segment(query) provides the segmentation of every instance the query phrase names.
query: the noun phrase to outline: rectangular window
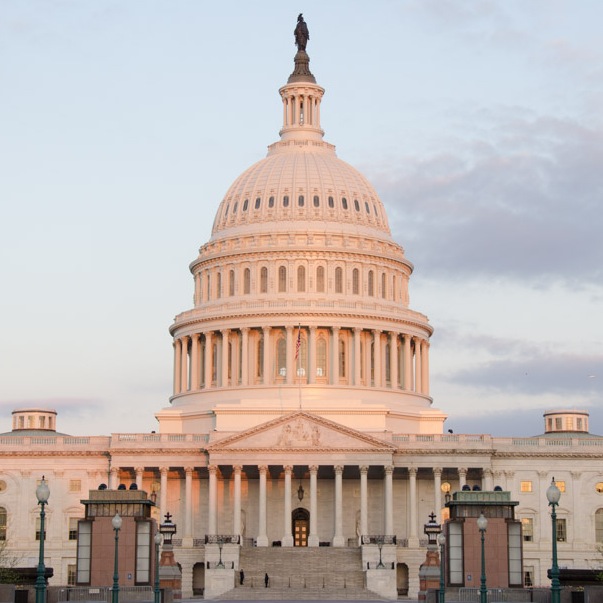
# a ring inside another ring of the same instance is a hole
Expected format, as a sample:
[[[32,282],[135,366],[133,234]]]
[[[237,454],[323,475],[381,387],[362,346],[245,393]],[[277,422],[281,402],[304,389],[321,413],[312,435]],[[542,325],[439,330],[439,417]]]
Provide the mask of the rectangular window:
[[[77,534],[79,518],[69,518],[69,527],[68,538],[71,542],[77,540]]]
[[[527,493],[532,492],[532,481],[526,480],[525,481],[521,481],[520,486],[520,491],[523,493]]]
[[[521,531],[521,524],[518,522],[510,522],[508,525],[509,569],[509,587],[521,587],[523,582],[522,569],[522,554]]]
[[[41,521],[40,517],[36,517],[36,533],[35,537],[36,541],[39,541],[41,536]],[[48,519],[48,518],[45,519],[44,540],[46,540],[47,525]]]
[[[578,418],[576,419],[577,423],[577,429],[578,431],[582,431],[583,430],[582,423],[582,418]]]
[[[462,523],[451,522],[447,525],[449,530],[448,537],[448,570],[450,585],[460,586],[464,586],[463,567],[463,544]]]
[[[533,586],[534,574],[534,567],[532,566],[525,566],[524,569],[524,585],[527,589],[528,588]]]
[[[559,431],[562,430],[562,419],[561,417],[557,417],[556,419],[555,417],[555,429]]]
[[[78,524],[77,559],[76,584],[90,584],[91,550],[92,528],[92,522],[88,521],[80,521]]]
[[[567,542],[567,533],[566,518],[559,518],[556,520],[557,542]]]
[[[522,525],[523,541],[526,542],[533,542],[534,529],[533,518],[521,518]]]
[[[79,479],[73,479],[69,481],[69,491],[72,492],[80,492],[81,490],[81,480]]]
[[[70,586],[75,586],[76,582],[76,564],[69,564],[67,567],[67,585]]]
[[[150,584],[151,544],[151,523],[147,521],[139,521],[136,525],[137,536],[136,541],[136,584]]]

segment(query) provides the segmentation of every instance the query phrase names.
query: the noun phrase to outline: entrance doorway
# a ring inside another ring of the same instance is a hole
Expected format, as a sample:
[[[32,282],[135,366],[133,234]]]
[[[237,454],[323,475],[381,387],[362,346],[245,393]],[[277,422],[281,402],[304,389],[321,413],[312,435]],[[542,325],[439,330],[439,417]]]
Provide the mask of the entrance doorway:
[[[292,528],[294,543],[294,547],[307,547],[308,545],[309,524],[310,516],[308,510],[301,508],[297,508],[292,513]]]

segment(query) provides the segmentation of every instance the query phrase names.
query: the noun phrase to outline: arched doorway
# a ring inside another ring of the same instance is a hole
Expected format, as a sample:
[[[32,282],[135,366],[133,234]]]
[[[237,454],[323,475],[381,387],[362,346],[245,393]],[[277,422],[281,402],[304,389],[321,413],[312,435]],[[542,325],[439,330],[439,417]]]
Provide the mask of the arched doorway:
[[[201,596],[204,594],[205,580],[205,568],[204,563],[196,563],[193,567],[193,594],[196,596]]]
[[[396,575],[397,589],[398,595],[407,596],[409,587],[409,573],[408,566],[404,563],[397,563],[396,571]]]
[[[297,508],[292,513],[292,530],[295,547],[308,547],[308,542],[310,514],[305,508]]]

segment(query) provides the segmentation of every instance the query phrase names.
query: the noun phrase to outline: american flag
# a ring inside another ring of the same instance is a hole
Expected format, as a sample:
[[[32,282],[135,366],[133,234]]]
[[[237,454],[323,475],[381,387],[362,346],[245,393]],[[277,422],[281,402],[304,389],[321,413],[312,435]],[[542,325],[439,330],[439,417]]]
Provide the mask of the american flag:
[[[298,336],[296,341],[295,354],[295,360],[297,360],[299,355],[299,352],[301,344],[301,326],[299,326],[298,329]]]

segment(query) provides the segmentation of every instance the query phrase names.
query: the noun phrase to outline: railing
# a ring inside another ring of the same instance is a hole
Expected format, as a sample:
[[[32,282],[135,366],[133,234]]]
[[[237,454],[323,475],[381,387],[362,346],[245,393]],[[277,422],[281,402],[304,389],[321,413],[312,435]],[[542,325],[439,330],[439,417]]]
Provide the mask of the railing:
[[[205,535],[205,544],[240,544],[240,535],[225,534],[213,534],[211,535]]]
[[[393,545],[397,544],[396,535],[363,535],[361,539],[362,544]]]
[[[169,433],[165,434],[133,433],[117,433],[112,436],[110,442],[112,448],[130,447],[134,444],[143,448],[154,448],[159,444],[169,444],[171,448],[197,447],[201,447],[209,441],[209,436],[205,434],[175,434]]]
[[[487,603],[520,602],[550,603],[550,589],[541,588],[535,589],[507,588],[509,589],[501,588],[499,589],[491,588],[487,590]],[[450,598],[448,594],[446,598],[452,601],[467,602],[480,602],[480,592],[478,588],[458,588],[458,596]]]
[[[29,449],[33,447],[43,446],[52,449],[60,449],[65,447],[69,447],[70,451],[76,451],[80,446],[83,451],[107,451],[111,440],[109,436],[76,437],[68,436],[60,436],[4,436],[0,438],[0,446],[4,451],[8,450]]]
[[[112,587],[71,587],[69,588],[61,588],[58,593],[58,602],[69,601],[104,601],[108,603],[111,601]],[[153,601],[153,586],[120,586],[119,593],[121,601]]]

